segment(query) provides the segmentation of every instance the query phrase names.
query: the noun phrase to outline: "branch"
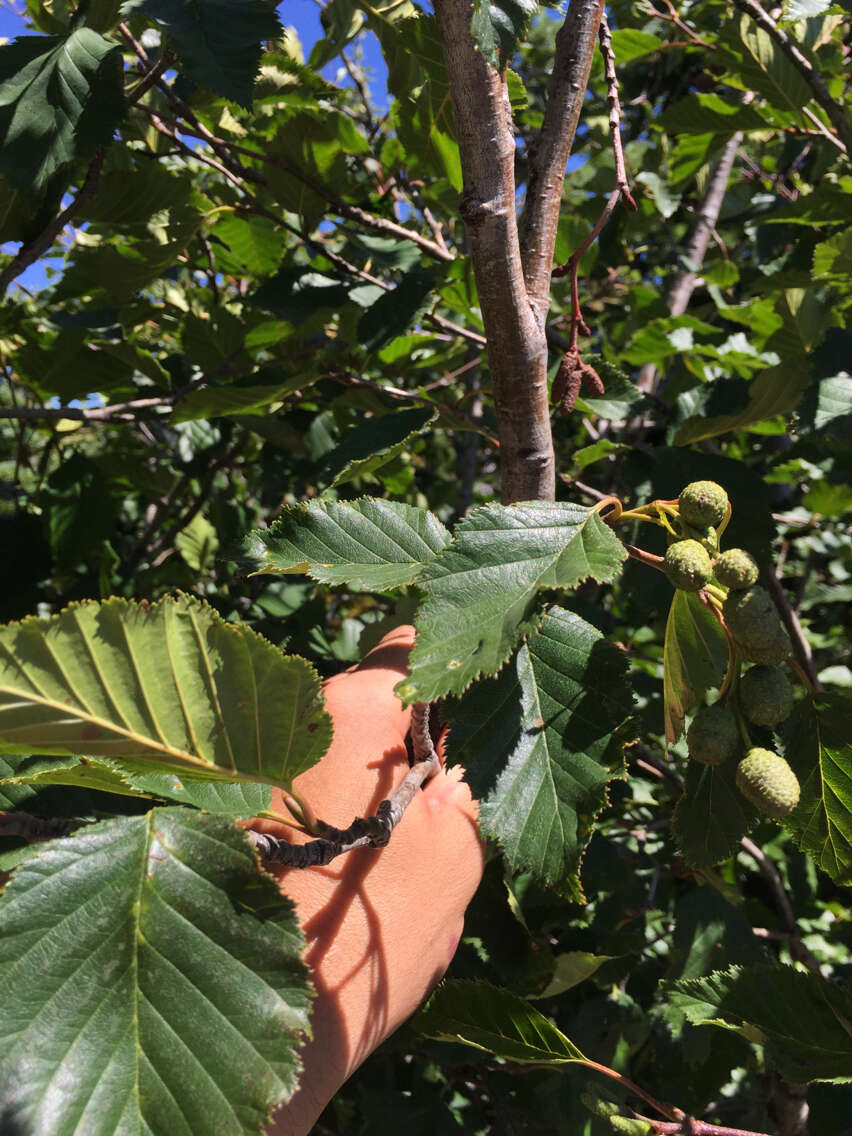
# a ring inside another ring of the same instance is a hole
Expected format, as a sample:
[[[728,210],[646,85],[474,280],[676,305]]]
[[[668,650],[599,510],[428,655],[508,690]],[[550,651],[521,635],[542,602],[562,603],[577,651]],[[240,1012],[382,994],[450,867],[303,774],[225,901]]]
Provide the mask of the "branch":
[[[548,404],[547,355],[544,322],[533,312],[525,286],[516,215],[514,167],[515,141],[505,75],[490,67],[471,41],[470,26],[473,9],[470,0],[436,0],[434,6],[444,51],[457,125],[464,184],[460,213],[466,227],[488,346],[489,365],[501,443],[501,490],[503,503],[555,497],[555,465]]]
[[[56,238],[75,215],[95,194],[106,151],[102,148],[95,156],[88,168],[85,179],[74,200],[48,223],[42,231],[28,243],[23,245],[15,256],[0,274],[0,298],[4,295],[9,285],[24,271],[49,249]]]
[[[57,407],[0,407],[0,419],[11,419],[23,421],[39,421],[56,422],[64,419],[83,422],[128,421],[150,416],[163,409],[171,410],[176,396],[142,399],[93,408],[63,406]]]
[[[690,267],[678,274],[668,295],[667,306],[671,315],[676,316],[684,314],[688,306],[721,210],[728,182],[743,135],[739,131],[731,136],[709,182],[707,192],[699,210],[689,242],[683,254]],[[640,371],[637,386],[643,393],[650,393],[656,390],[658,374],[655,364],[646,364]]]
[[[436,773],[441,765],[429,733],[429,703],[416,703],[411,710],[411,737],[414,754],[414,763],[390,798],[381,802],[375,815],[364,818],[357,817],[347,829],[340,830],[319,820],[314,821],[314,829],[322,834],[321,838],[301,845],[294,845],[285,840],[248,830],[248,836],[263,859],[291,867],[302,868],[325,865],[337,856],[360,847],[380,848],[388,844],[391,834],[422,784]]]
[[[600,233],[620,200],[634,213],[637,207],[629,188],[620,134],[621,110],[611,35],[606,15],[600,17],[598,35],[607,83],[607,98],[609,105],[609,127],[615,167],[616,185],[593,228],[567,262],[552,270],[551,276],[556,277],[570,274],[572,307],[571,326],[568,348],[557,378],[560,382],[559,392],[554,382],[552,400],[561,402],[564,414],[573,411],[582,378],[593,395],[601,396],[604,392],[603,384],[596,371],[581,361],[577,344],[578,332],[588,336],[590,332],[583,319],[579,299],[578,271],[582,257]],[[567,369],[574,379],[570,383],[564,380],[563,373]]]
[[[754,860],[767,883],[783,925],[789,936],[788,941],[790,952],[795,961],[800,962],[818,974],[822,973],[816,959],[802,941],[794,911],[782,879],[773,861],[749,838],[745,836],[740,839],[741,848]]]
[[[0,812],[0,837],[21,837],[31,843],[67,836],[86,822],[77,818],[40,818],[25,812]]]
[[[588,82],[598,30],[604,9],[604,0],[572,0],[564,21],[557,35],[553,68],[543,123],[538,136],[530,145],[529,166],[522,229],[522,253],[526,287],[539,319],[543,321],[550,303],[550,280],[566,163],[569,158]]]
[[[814,663],[812,653],[797,615],[790,604],[786,594],[775,572],[770,569],[766,574],[767,589],[786,627],[791,639],[794,657],[805,673],[813,689],[818,692],[822,689]]]
[[[803,78],[810,88],[817,103],[824,111],[834,127],[848,157],[852,157],[852,127],[842,107],[834,101],[820,75],[795,44],[756,0],[733,0],[734,6],[752,18],[772,38]]]

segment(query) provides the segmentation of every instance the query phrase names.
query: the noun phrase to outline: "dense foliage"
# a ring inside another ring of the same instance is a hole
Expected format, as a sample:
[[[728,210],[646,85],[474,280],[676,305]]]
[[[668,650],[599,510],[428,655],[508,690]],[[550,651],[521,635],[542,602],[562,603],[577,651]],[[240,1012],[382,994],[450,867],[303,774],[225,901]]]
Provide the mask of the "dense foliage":
[[[546,325],[557,499],[506,498],[507,402],[492,380],[502,363],[487,316],[470,198],[438,23],[428,3],[328,0],[321,38],[306,51],[267,0],[26,0],[32,33],[0,48],[0,282],[0,619],[0,674],[0,809],[101,823],[43,848],[4,835],[0,868],[17,867],[1,903],[0,1076],[30,1125],[76,1037],[72,1109],[35,1133],[70,1133],[92,1068],[132,1080],[133,1046],[172,1062],[189,983],[215,972],[222,984],[221,1116],[195,1111],[195,1047],[218,1028],[201,1016],[188,1036],[177,1104],[153,1082],[144,1085],[151,1129],[258,1133],[271,1106],[291,1093],[308,1000],[295,923],[230,820],[267,809],[270,791],[321,758],[329,739],[318,680],[356,659],[391,625],[414,621],[418,635],[403,701],[441,701],[451,746],[480,798],[490,858],[448,979],[425,1010],[370,1058],[324,1113],[318,1133],[604,1133],[665,1101],[709,1123],[791,1136],[852,1133],[852,768],[844,610],[852,595],[850,432],[851,131],[843,108],[849,16],[823,0],[789,0],[770,16],[751,0],[608,5],[620,107],[603,56],[596,54],[562,194]],[[505,76],[514,125],[519,214],[546,118],[561,13],[524,0],[480,1],[470,26],[479,52]],[[691,481],[723,485],[732,508],[706,514],[676,499]],[[118,1132],[113,1094],[102,1086],[85,1131]],[[252,1021],[228,983],[229,965],[251,976]],[[615,192],[611,215],[580,259],[576,303],[571,262]],[[387,71],[384,88],[365,64],[365,35],[377,39]],[[77,994],[56,1011],[54,977],[75,973]],[[589,1061],[630,1080],[653,1099],[644,1105],[626,1083],[593,1076]],[[778,767],[737,767],[746,751],[777,754]],[[141,991],[158,1012],[128,1021],[128,1004]],[[750,604],[769,629],[759,643],[741,613]],[[611,145],[611,122],[621,131],[628,191]],[[42,262],[41,284],[15,283],[22,270]],[[194,885],[172,870],[178,859],[195,865]],[[720,698],[723,717],[696,715]]]

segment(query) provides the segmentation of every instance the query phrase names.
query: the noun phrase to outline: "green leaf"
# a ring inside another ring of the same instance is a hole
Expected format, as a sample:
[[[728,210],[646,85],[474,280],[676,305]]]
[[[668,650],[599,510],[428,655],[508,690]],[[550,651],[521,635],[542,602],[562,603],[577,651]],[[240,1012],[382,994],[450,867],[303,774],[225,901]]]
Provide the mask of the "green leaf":
[[[676,590],[667,619],[664,648],[664,678],[665,734],[667,742],[674,743],[682,735],[685,714],[694,706],[702,702],[707,691],[720,686],[726,672],[728,663],[728,647],[725,633],[717,617],[703,604],[696,594]]]
[[[13,785],[28,786],[61,785],[133,796],[146,794],[137,792],[125,777],[124,772],[118,765],[106,759],[48,756],[8,755],[0,761],[0,781],[4,790]]]
[[[307,388],[312,380],[303,374],[275,382],[253,385],[236,385],[213,387],[200,387],[190,391],[176,403],[170,421],[176,423],[233,415],[256,413],[279,401],[294,390]]]
[[[509,1061],[560,1064],[586,1061],[584,1055],[553,1023],[519,996],[481,981],[448,980],[442,983],[412,1021],[413,1027],[423,1035],[443,1041],[460,1042],[485,1051]]]
[[[818,866],[840,884],[852,884],[852,701],[840,693],[818,693],[798,704],[784,729],[785,756],[799,778],[801,789],[800,804],[785,822],[800,847],[814,857]]]
[[[692,1022],[737,1029],[750,1040],[760,1040],[766,1049],[768,1061],[786,1081],[799,1084],[820,1081],[844,1082],[852,1080],[852,994],[816,973],[768,963],[733,968],[704,978],[675,981],[670,997]],[[731,1020],[741,1023],[738,1027],[730,1024]]]
[[[365,419],[345,432],[340,443],[332,452],[323,471],[323,480],[328,482],[329,488],[351,481],[355,478],[368,475],[395,459],[410,443],[413,438],[427,430],[437,417],[437,411],[430,407],[418,407],[381,416]]]
[[[800,110],[812,100],[810,88],[798,69],[789,61],[782,50],[762,27],[757,26],[751,18],[743,14],[738,21],[730,21],[725,24],[719,37],[719,54],[731,70],[739,75],[747,89],[754,90],[765,96],[770,107],[795,114],[800,121],[805,122]]]
[[[683,446],[732,431],[745,429],[758,423],[780,415],[788,415],[798,405],[811,381],[811,372],[807,361],[793,357],[762,372],[748,384],[748,402],[742,410],[729,414],[714,416],[699,415],[686,419],[677,429],[674,440],[676,445]]]
[[[251,107],[254,82],[258,70],[264,40],[278,40],[283,31],[274,7],[263,0],[129,0],[124,11],[142,11],[164,27],[181,61],[185,75],[194,83],[247,107]]]
[[[632,28],[619,28],[612,31],[611,35],[613,50],[617,65],[625,65],[635,59],[662,50],[667,45],[655,35]]]
[[[755,824],[756,812],[735,786],[736,761],[731,760],[716,766],[703,765],[693,761],[688,761],[683,794],[676,806],[672,821],[672,829],[680,854],[688,865],[695,868],[709,868],[732,854],[736,849],[742,837]]]
[[[471,34],[475,45],[492,67],[501,69],[512,57],[520,41],[526,34],[532,17],[539,8],[538,0],[474,0],[474,9],[471,24]]]
[[[300,950],[303,942],[291,903],[268,876],[261,875],[246,836],[219,818],[182,809],[156,809],[145,816],[102,822],[69,839],[55,840],[18,868],[0,900],[0,1053],[0,1076],[4,1089],[0,1128],[22,1134],[113,1136],[117,1131],[226,1134],[259,1133],[274,1105],[292,1094],[297,1083],[299,1036],[307,1031],[310,989]]]
[[[683,133],[696,134],[711,132],[717,137],[729,137],[737,132],[766,132],[773,129],[773,125],[756,106],[726,101],[717,95],[699,93],[688,95],[677,102],[660,116],[659,125],[662,130],[675,135]]]
[[[248,565],[255,573],[306,573],[318,581],[332,585],[345,584],[362,591],[382,591],[410,584],[450,541],[450,535],[437,518],[428,511],[405,504],[366,497],[350,502],[315,501],[287,508],[283,516],[269,529],[252,531],[246,539],[244,552]]]
[[[316,762],[327,748],[332,734],[316,674],[302,658],[285,656],[249,628],[224,622],[209,606],[180,594],[150,606],[117,599],[72,605],[46,622],[31,618],[0,630],[0,744],[3,752],[37,752],[102,756],[116,759],[143,758],[152,771],[189,769],[215,780],[243,780],[285,785]]]
[[[479,820],[485,832],[499,841],[514,872],[530,869],[545,882],[569,891],[582,902],[578,869],[596,817],[607,800],[607,782],[624,774],[622,750],[633,707],[632,694],[625,680],[626,662],[622,654],[589,624],[572,612],[556,608],[549,609],[538,632],[522,645],[513,663],[495,679],[474,685],[451,714],[450,759],[464,763],[475,795],[482,797]]]
[[[840,373],[824,380],[819,384],[816,405],[813,416],[813,429],[827,432],[828,436],[849,437],[852,409],[852,376],[846,373]]]
[[[110,149],[98,182],[97,193],[84,204],[78,213],[79,219],[103,225],[114,225],[123,229],[144,225],[156,214],[167,210],[184,208],[189,202],[192,190],[191,177],[177,175],[169,171],[163,164],[140,158],[139,153],[128,150],[117,146]]]
[[[74,162],[91,158],[99,147],[107,145],[123,112],[121,50],[87,27],[78,27],[68,37],[26,36],[0,47],[0,171],[23,193],[43,196],[55,178],[66,173]]]
[[[126,762],[123,774],[127,782],[137,791],[146,795],[187,804],[211,813],[220,813],[238,817],[252,817],[271,808],[273,791],[270,785],[247,782],[230,783],[197,779],[185,772],[179,777],[171,773],[151,773],[139,762]]]
[[[253,217],[249,220],[232,214],[220,219],[210,231],[210,236],[217,268],[224,274],[266,276],[275,272],[282,258],[286,244],[284,229],[275,226],[273,222],[263,217]]]
[[[782,18],[786,21],[794,22],[811,18],[819,15],[831,8],[831,0],[784,0]]]
[[[394,289],[381,295],[363,314],[358,325],[358,340],[366,352],[373,353],[392,339],[406,331],[428,307],[431,293],[443,283],[445,274],[440,268],[425,268],[417,265],[403,275]]]
[[[540,994],[530,995],[535,1001],[555,997],[589,979],[607,962],[612,961],[613,956],[597,955],[582,951],[571,951],[560,954],[556,957],[556,966],[549,984]]]
[[[397,689],[407,704],[415,700],[430,701],[448,694],[460,694],[477,676],[498,671],[523,635],[533,631],[540,618],[535,610],[538,591],[545,588],[573,588],[586,578],[607,582],[616,577],[627,555],[621,543],[593,509],[571,504],[540,501],[504,507],[493,503],[476,509],[456,527],[452,544],[438,555],[417,582],[425,597],[416,621],[417,640],[410,659],[410,677]]]
[[[852,275],[852,233],[844,231],[833,236],[826,241],[815,246],[813,260],[813,277],[834,283],[846,283]]]
[[[207,571],[212,565],[219,542],[215,527],[199,512],[178,534],[175,540],[175,545],[185,562],[196,572]]]
[[[156,797],[177,801],[214,812],[250,818],[271,808],[272,788],[268,785],[246,782],[232,783],[195,779],[190,770],[184,770],[180,777],[171,773],[150,773],[147,763],[127,761],[119,763],[105,758],[13,755],[0,758],[0,796],[12,787],[58,785],[133,796]]]

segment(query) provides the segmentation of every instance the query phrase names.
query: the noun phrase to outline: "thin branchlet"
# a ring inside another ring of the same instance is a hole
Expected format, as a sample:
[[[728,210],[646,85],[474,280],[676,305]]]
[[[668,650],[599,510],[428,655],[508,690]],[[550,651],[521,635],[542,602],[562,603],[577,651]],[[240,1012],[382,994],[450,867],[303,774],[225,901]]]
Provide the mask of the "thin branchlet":
[[[393,830],[400,821],[419,788],[439,770],[441,764],[429,731],[429,703],[417,703],[412,707],[410,728],[414,759],[411,767],[393,794],[379,804],[376,814],[368,817],[356,817],[346,829],[338,829],[317,819],[315,827],[321,838],[299,845],[291,844],[285,840],[248,829],[248,835],[263,860],[291,867],[302,868],[325,865],[340,855],[361,847],[381,848],[388,844]]]

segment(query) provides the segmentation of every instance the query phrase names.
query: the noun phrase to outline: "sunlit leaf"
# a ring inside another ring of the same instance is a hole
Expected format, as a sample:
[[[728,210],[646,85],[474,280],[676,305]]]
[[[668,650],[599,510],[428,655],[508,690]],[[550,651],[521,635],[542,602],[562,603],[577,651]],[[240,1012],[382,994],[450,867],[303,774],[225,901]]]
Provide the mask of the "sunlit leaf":
[[[511,1061],[559,1064],[586,1060],[580,1050],[548,1019],[523,999],[507,990],[500,989],[483,982],[445,981],[436,990],[425,1007],[417,1015],[411,1024],[421,1033],[438,1040],[461,1042]]]
[[[410,660],[410,678],[398,689],[405,701],[428,701],[450,693],[461,693],[476,676],[497,672],[523,635],[533,631],[540,619],[535,609],[537,595],[542,588],[572,588],[586,578],[609,582],[618,574],[627,552],[595,510],[572,504],[540,501],[509,506],[487,505],[475,510],[456,527],[453,542],[429,566],[417,582],[425,596],[417,617],[417,641]]]
[[[249,628],[226,623],[209,607],[184,595],[148,605],[117,599],[71,606],[47,622],[32,618],[0,630],[0,749],[4,752],[46,752],[147,760],[154,771],[187,769],[216,780],[243,780],[284,784],[317,761],[327,748],[332,733],[315,672],[302,658],[287,657]]]

